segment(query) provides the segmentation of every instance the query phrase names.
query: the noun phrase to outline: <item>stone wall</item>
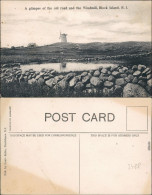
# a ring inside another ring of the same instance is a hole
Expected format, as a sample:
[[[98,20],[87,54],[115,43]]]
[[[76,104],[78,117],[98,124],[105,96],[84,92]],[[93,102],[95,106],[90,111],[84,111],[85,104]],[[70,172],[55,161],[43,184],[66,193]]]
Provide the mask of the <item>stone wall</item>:
[[[48,91],[50,88],[64,90],[69,89],[74,93],[80,91],[86,93],[94,93],[98,92],[104,97],[114,97],[112,96],[119,97],[145,97],[150,96],[152,87],[152,76],[150,68],[149,68],[144,65],[135,65],[130,68],[124,66],[106,67],[100,68],[96,70],[92,70],[81,72],[77,72],[59,73],[52,69],[51,70],[43,69],[40,71],[35,71],[32,69],[28,69],[30,70],[24,72],[18,67],[14,67],[10,68],[2,67],[1,72],[2,70],[1,77],[2,81],[7,83],[14,82],[18,82],[20,83],[25,82],[31,85],[35,83],[39,85],[44,85],[48,86]]]

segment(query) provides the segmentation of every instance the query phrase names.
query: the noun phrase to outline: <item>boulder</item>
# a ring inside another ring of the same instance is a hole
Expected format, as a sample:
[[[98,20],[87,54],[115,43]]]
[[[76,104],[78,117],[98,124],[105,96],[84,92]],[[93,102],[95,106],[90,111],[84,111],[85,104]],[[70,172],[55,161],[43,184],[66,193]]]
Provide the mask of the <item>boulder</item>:
[[[64,77],[59,76],[55,76],[54,78],[54,82],[57,83]]]
[[[45,81],[43,78],[39,78],[37,81],[38,84],[43,85]]]
[[[66,80],[68,81],[72,79],[75,75],[75,73],[70,73],[66,75]]]
[[[144,65],[138,65],[138,70],[141,71],[145,70],[146,68],[146,66]]]
[[[73,77],[69,82],[69,86],[72,87],[74,87],[79,80],[78,77]]]
[[[114,92],[115,96],[120,97],[122,93],[123,89],[121,86],[115,85],[114,90]]]
[[[33,78],[29,80],[28,79],[28,84],[30,84],[30,85],[36,82],[37,81]]]
[[[147,77],[141,76],[139,76],[139,80],[147,81]]]
[[[50,76],[48,75],[43,77],[45,81],[46,80],[50,79]]]
[[[97,87],[101,85],[102,82],[101,81],[98,77],[93,77],[90,79],[90,83],[95,86]]]
[[[150,71],[150,68],[146,68],[142,73],[144,74],[145,72],[145,74]]]
[[[147,83],[142,80],[139,80],[138,83],[140,85],[143,87],[146,87],[147,84],[145,84]]]
[[[112,74],[113,76],[118,77],[120,74],[121,73],[117,71],[113,71]]]
[[[54,78],[52,78],[46,81],[45,82],[47,86],[51,87],[51,88],[55,85]]]
[[[147,75],[147,80],[151,79],[152,78],[152,74],[148,74],[150,75]]]
[[[141,75],[141,71],[138,70],[134,72],[133,75],[134,76],[140,76]]]
[[[41,76],[42,75],[37,75],[35,78],[36,80],[40,78]]]
[[[108,81],[112,81],[112,83],[115,79],[114,76],[110,75],[108,78]]]
[[[87,73],[89,72],[84,72],[80,75],[83,77],[89,74]]]
[[[93,75],[93,76],[98,77],[100,74],[99,70],[96,70]]]
[[[122,86],[125,85],[125,81],[124,78],[123,78],[116,79],[116,83],[115,81],[116,85]]]
[[[125,71],[124,70],[120,68],[119,71],[120,73],[124,73]]]
[[[56,73],[55,69],[54,71],[53,69],[51,72],[52,75],[55,75]]]
[[[87,84],[85,83],[89,83],[90,79],[90,76],[88,75],[82,78],[82,83]]]
[[[86,83],[86,88],[92,88],[92,86],[89,82],[87,85]]]
[[[83,90],[84,86],[85,85],[81,82],[78,82],[75,86],[75,90],[78,91]]]
[[[151,79],[147,81],[148,86],[152,87],[152,79]]]
[[[120,77],[124,78],[127,77],[127,74],[120,74]]]
[[[105,87],[104,89],[103,87],[103,96],[106,97],[111,97],[113,94],[113,87],[110,89]]]
[[[138,83],[138,79],[139,78],[135,77],[134,78],[132,81],[132,83],[137,84]]]
[[[105,81],[104,84],[105,87],[109,87],[108,88],[113,86],[113,82],[107,81]]]
[[[101,73],[107,74],[106,73],[108,72],[107,69],[103,68],[101,71]]]
[[[131,74],[129,74],[128,77],[131,82],[134,78],[135,77]]]
[[[62,88],[63,90],[67,88],[68,86],[68,81],[67,83],[66,79],[62,79],[59,83],[58,81],[58,86]]]
[[[151,96],[149,94],[144,88],[137,84],[128,83],[124,88],[123,91],[123,97],[146,97]]]
[[[123,67],[122,69],[124,72],[128,71],[128,68],[127,67]]]

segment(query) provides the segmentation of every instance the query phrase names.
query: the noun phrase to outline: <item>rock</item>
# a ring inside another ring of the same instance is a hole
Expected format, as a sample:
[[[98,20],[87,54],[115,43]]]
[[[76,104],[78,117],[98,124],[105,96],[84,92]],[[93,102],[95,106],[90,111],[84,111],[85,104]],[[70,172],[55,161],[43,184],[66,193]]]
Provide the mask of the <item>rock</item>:
[[[139,80],[138,83],[140,85],[143,87],[145,87],[147,85],[146,82],[145,82],[141,80]]]
[[[28,77],[28,79],[29,81],[32,77],[30,74]]]
[[[30,74],[31,73],[36,72],[32,69],[29,69]]]
[[[103,68],[101,71],[101,73],[107,74],[106,73],[108,72],[107,69]]]
[[[105,81],[104,84],[105,87],[109,87],[108,88],[113,86],[113,82],[107,81]]]
[[[118,67],[119,66],[115,65],[111,67],[110,70],[113,71],[117,69]]]
[[[138,70],[141,71],[145,70],[146,68],[146,66],[144,65],[138,65]]]
[[[131,69],[130,69],[126,72],[129,74],[133,74],[134,71]]]
[[[56,76],[54,78],[54,82],[57,83],[64,77]]]
[[[146,81],[147,81],[147,77],[139,76],[139,80]]]
[[[100,73],[101,71],[103,68],[104,67],[99,67],[98,69]]]
[[[146,68],[142,73],[144,74],[145,72],[145,74],[150,71],[150,68]]]
[[[115,81],[116,85],[122,86],[125,85],[125,80],[122,78],[116,79],[116,83]]]
[[[58,84],[58,86],[62,88],[63,90],[67,88],[68,86],[68,81],[67,83],[66,79],[62,79]]]
[[[54,71],[53,69],[51,72],[52,75],[55,75],[56,73],[55,69]]]
[[[152,87],[151,87],[147,85],[146,88],[147,92],[152,95]]]
[[[37,80],[38,84],[43,85],[45,81],[43,78],[40,78]]]
[[[138,70],[138,66],[136,65],[135,64],[132,68],[133,72],[134,71]]]
[[[27,70],[24,74],[27,76],[30,74]]]
[[[23,77],[25,82],[29,81],[28,80],[28,77],[26,76]]]
[[[128,83],[132,81],[127,77],[126,76],[125,81]]]
[[[132,74],[129,74],[128,77],[131,82],[134,78]]]
[[[66,75],[66,80],[68,81],[72,79],[75,75],[75,73],[70,73]]]
[[[108,81],[112,81],[113,82],[115,80],[114,75],[113,77],[112,75],[108,77]]]
[[[147,81],[148,86],[152,87],[152,79],[151,79]]]
[[[147,80],[151,79],[152,77],[152,75],[150,74],[148,75],[147,76]]]
[[[40,72],[40,74],[42,77],[45,73],[46,72]]]
[[[77,77],[73,77],[69,82],[69,86],[72,87],[74,87],[79,80]]]
[[[52,78],[50,79],[46,81],[45,80],[46,85],[52,88],[55,84],[54,79]]]
[[[141,75],[141,71],[138,70],[134,72],[133,75],[134,76],[140,76]]]
[[[88,75],[91,79],[92,75],[89,73],[88,74]]]
[[[120,73],[124,73],[125,71],[124,70],[120,68],[119,71]]]
[[[118,77],[120,74],[121,73],[117,71],[113,71],[112,74],[113,76]]]
[[[86,72],[84,72],[80,75],[83,77],[89,74]]]
[[[42,77],[45,79],[43,80],[47,80],[50,79],[50,76],[49,75],[47,76]]]
[[[84,84],[89,83],[90,79],[90,76],[88,75],[82,78],[82,83]]]
[[[96,94],[97,93],[97,89],[95,88],[91,88],[93,89],[87,89],[83,92],[91,94]]]
[[[95,86],[97,87],[101,85],[102,82],[101,81],[98,77],[93,77],[90,79],[90,83]]]
[[[98,77],[100,74],[101,73],[97,70],[96,70],[93,75],[93,76]]]
[[[86,88],[92,88],[92,86],[89,82],[87,85],[86,83]]]
[[[33,78],[29,80],[28,79],[28,84],[30,84],[30,85],[36,82],[37,81]]]
[[[123,67],[122,69],[124,72],[128,71],[128,68],[127,67]]]
[[[137,84],[138,82],[137,76],[136,78],[135,76],[132,82],[132,83]]]
[[[121,86],[115,85],[114,92],[115,96],[117,96],[117,97],[121,96],[123,89]]]
[[[77,91],[83,90],[84,86],[85,85],[81,82],[78,82],[75,87],[75,90],[79,90]]]
[[[128,83],[124,88],[123,91],[123,97],[146,97],[151,96],[149,94],[144,88],[137,84]]]
[[[109,89],[107,88],[103,88],[103,96],[106,97],[111,97],[113,93],[113,88]]]
[[[41,76],[42,75],[37,75],[35,78],[36,80],[40,78]]]
[[[62,75],[60,75],[58,76],[60,80],[64,79],[64,76]]]
[[[120,74],[120,77],[124,78],[127,77],[127,74]]]
[[[89,72],[92,76],[94,72],[95,71],[91,70]]]

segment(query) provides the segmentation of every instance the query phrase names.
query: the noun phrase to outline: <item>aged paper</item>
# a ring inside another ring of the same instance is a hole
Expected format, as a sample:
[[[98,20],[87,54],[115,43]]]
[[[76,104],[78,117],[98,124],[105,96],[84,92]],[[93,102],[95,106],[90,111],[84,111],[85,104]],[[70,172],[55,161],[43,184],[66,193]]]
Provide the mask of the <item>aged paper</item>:
[[[98,195],[103,194],[116,195],[151,195],[151,95],[152,85],[151,62],[151,1],[17,1],[1,1],[1,194],[6,195],[52,195],[56,194],[61,195],[73,194],[88,195]]]

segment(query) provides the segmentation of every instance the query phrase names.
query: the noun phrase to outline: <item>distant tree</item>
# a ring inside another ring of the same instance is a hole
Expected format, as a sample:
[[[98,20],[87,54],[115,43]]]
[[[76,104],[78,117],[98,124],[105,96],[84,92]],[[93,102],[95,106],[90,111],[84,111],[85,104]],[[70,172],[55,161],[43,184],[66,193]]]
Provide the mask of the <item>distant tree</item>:
[[[31,47],[32,48],[37,47],[37,44],[35,43],[29,43],[27,47]]]

